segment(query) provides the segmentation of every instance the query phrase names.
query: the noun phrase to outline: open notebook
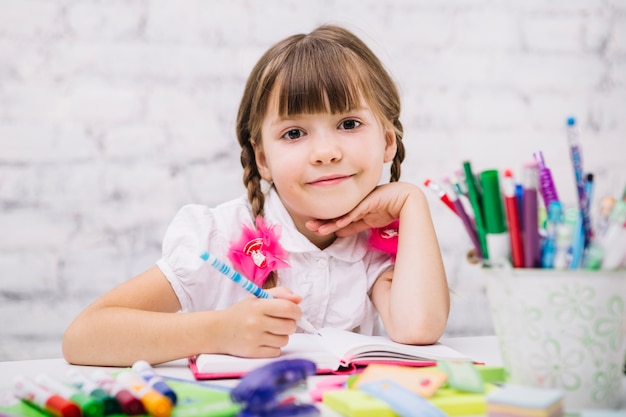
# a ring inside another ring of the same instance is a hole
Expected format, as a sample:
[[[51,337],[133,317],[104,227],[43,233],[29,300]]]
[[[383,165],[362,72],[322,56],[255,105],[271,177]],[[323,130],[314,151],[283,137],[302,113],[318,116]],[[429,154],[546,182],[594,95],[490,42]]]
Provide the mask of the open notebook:
[[[384,336],[367,336],[343,330],[325,328],[319,330],[320,335],[298,333],[291,335],[289,342],[282,350],[281,356],[277,358],[252,359],[218,354],[202,354],[190,359],[190,367],[196,379],[214,379],[239,377],[260,366],[275,360],[289,358],[302,358],[311,360],[317,364],[318,374],[349,372],[354,371],[357,366],[363,366],[373,363],[400,364],[415,366],[434,366],[437,360],[459,360],[470,361],[471,359],[440,343],[422,346],[406,345],[394,342]]]

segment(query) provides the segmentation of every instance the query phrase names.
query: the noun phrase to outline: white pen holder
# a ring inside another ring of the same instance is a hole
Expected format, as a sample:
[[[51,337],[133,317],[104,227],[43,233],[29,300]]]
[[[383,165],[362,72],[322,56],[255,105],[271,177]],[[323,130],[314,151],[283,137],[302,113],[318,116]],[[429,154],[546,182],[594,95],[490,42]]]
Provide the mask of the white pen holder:
[[[508,267],[482,268],[487,278],[487,293],[508,382],[530,386],[561,389],[565,395],[565,410],[569,412],[587,409],[606,409],[624,407],[622,385],[626,348],[626,271],[567,271],[532,269],[515,269]]]

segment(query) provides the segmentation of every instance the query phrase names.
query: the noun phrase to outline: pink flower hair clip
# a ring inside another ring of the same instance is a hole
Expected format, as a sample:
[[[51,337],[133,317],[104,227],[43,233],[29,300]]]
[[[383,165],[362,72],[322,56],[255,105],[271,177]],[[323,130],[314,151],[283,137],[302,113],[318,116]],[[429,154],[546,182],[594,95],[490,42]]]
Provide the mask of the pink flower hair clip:
[[[399,220],[396,220],[388,225],[380,228],[375,228],[371,229],[371,233],[368,242],[371,248],[378,251],[390,254],[394,262],[397,254],[398,244],[399,224]]]
[[[243,227],[242,234],[238,240],[231,243],[228,252],[228,258],[233,264],[234,268],[256,284],[262,286],[271,272],[281,268],[285,268],[289,266],[286,261],[288,254],[279,243],[280,231],[280,225],[269,225],[262,216],[258,216],[255,221],[256,225],[256,230],[245,225]]]

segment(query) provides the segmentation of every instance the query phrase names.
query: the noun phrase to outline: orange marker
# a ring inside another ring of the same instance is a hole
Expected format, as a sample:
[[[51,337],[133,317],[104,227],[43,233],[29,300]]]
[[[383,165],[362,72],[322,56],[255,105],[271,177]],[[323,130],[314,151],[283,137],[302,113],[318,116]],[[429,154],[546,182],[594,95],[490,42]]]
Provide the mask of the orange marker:
[[[147,412],[154,417],[168,417],[172,414],[173,405],[170,399],[153,389],[146,383],[144,379],[132,372],[123,372],[118,375],[116,379],[122,385],[141,400]]]

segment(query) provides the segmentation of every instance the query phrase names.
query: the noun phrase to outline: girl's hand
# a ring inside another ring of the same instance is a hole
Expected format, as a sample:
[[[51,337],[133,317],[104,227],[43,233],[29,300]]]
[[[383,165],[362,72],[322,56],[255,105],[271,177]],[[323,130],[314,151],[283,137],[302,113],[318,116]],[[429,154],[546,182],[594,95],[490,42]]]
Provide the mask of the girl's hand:
[[[416,186],[408,183],[395,182],[378,186],[369,194],[353,209],[348,213],[338,218],[329,220],[311,220],[306,223],[306,227],[318,235],[323,236],[334,233],[338,236],[348,236],[372,228],[384,227],[400,217],[400,213],[406,200],[413,191],[420,189]]]
[[[280,355],[280,350],[288,343],[289,337],[296,329],[296,322],[301,316],[301,311],[298,305],[302,298],[283,287],[277,287],[267,290],[276,298],[272,299],[261,299],[254,297],[248,297],[223,311],[217,334],[207,335],[207,337],[218,338],[221,353],[244,357],[276,357]]]

